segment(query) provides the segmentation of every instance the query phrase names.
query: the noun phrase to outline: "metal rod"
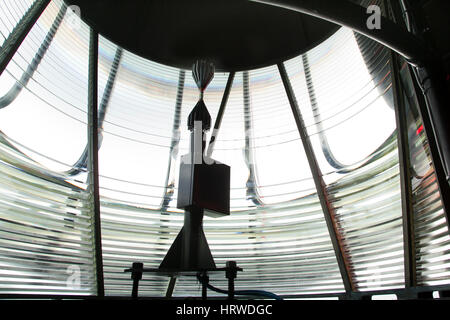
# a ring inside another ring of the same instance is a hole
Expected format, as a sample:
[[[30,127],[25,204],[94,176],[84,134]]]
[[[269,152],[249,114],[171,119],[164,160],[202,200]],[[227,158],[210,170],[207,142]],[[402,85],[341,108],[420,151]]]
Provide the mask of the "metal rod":
[[[132,265],[131,272],[131,277],[133,281],[132,292],[132,298],[137,300],[139,288],[139,282],[142,278],[143,272],[143,263],[138,262],[134,262]]]
[[[104,294],[103,259],[102,254],[101,228],[100,211],[100,205],[98,167],[98,79],[98,34],[95,30],[91,29],[90,33],[89,56],[88,105],[88,181],[91,203],[93,210],[94,235],[95,251],[96,276],[97,282],[97,295],[103,298]]]
[[[209,277],[206,271],[204,272],[202,272],[199,276],[201,280],[202,288],[202,300],[207,300],[207,292],[209,280]]]
[[[60,25],[62,21],[67,10],[67,5],[63,3],[52,25],[45,38],[42,42],[40,47],[25,71],[22,74],[21,78],[17,81],[14,84],[8,92],[4,96],[0,98],[0,109],[4,108],[11,104],[15,100],[22,90],[28,83],[37,69],[49,48]]]
[[[4,42],[1,48],[0,53],[0,76],[2,74],[18,49],[32,28],[48,5],[51,0],[36,0],[13,29],[8,37]]]
[[[420,63],[427,59],[428,55],[427,47],[424,43],[422,39],[408,32],[408,31],[386,18],[381,16],[381,29],[368,29],[367,22],[370,16],[366,13],[368,9],[347,0],[335,0],[331,1],[327,0],[250,0],[248,1],[256,2],[279,7],[313,16],[339,25],[345,26],[378,42],[395,51],[406,58],[410,62],[415,64]]]
[[[169,282],[168,287],[166,293],[166,298],[170,299],[172,296],[176,283],[177,278],[175,276],[171,276]]]
[[[405,286],[408,288],[417,286],[416,262],[415,246],[413,199],[411,179],[411,167],[406,110],[404,95],[402,88],[399,70],[399,66],[397,57],[395,53],[391,52],[390,62],[392,78],[392,86],[398,137],[397,136],[400,174],[401,195],[403,230],[404,252],[404,264]]]
[[[305,129],[304,122],[292,87],[283,63],[279,63],[278,67],[281,77],[292,111],[303,145],[308,161],[314,181],[329,233],[336,257],[338,265],[346,292],[349,293],[357,290],[353,280],[350,263],[350,258],[345,249],[345,242],[340,234],[338,222],[335,214],[335,210],[329,198],[328,192],[319,167],[312,145]]]
[[[207,157],[211,157],[214,148],[214,144],[216,140],[216,138],[220,129],[223,117],[226,107],[231,90],[235,76],[235,72],[230,72],[224,92],[219,110],[219,111],[217,115],[214,127],[208,147],[207,152]]]
[[[237,266],[236,261],[227,261],[226,264],[226,277],[228,280],[228,300],[234,300],[235,296],[235,280],[237,276],[237,272],[238,270]]]

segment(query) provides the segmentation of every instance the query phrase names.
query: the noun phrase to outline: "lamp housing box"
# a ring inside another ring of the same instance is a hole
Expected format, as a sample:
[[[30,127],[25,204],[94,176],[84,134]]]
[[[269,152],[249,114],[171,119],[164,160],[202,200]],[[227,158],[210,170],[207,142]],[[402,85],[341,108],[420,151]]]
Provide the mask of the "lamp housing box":
[[[220,217],[230,215],[230,167],[212,159],[202,160],[201,164],[192,163],[192,155],[188,154],[181,157],[177,206],[180,209],[189,209],[189,207],[194,207],[204,209],[204,214],[211,217]]]

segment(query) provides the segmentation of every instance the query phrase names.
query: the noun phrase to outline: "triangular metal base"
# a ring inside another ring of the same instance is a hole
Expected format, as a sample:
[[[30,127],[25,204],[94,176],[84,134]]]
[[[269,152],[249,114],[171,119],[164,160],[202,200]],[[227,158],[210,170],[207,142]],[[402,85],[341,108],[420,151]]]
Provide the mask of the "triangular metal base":
[[[200,229],[196,235],[187,235],[184,227],[183,227],[176,238],[159,267],[159,269],[211,269],[216,268],[216,266],[207,242],[203,229]],[[190,240],[190,244],[186,242]],[[186,239],[192,237],[188,240]]]

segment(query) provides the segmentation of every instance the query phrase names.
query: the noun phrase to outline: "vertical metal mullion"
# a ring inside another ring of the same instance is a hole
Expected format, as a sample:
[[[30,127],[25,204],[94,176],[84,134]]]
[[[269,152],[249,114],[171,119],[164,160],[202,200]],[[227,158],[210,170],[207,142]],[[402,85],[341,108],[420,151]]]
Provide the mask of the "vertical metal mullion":
[[[3,44],[0,51],[0,75],[2,74],[18,49],[32,28],[48,5],[51,0],[36,0],[17,24]]]
[[[92,29],[90,31],[89,57],[88,90],[88,185],[90,204],[93,210],[94,239],[97,289],[97,294],[100,298],[104,296],[104,286],[103,263],[102,248],[101,231],[100,208],[98,164],[98,145],[99,141],[98,136],[98,33]]]
[[[390,64],[392,75],[392,85],[394,104],[398,135],[397,139],[398,147],[400,175],[403,229],[404,251],[404,261],[405,283],[405,288],[417,287],[415,248],[413,200],[411,178],[411,167],[406,110],[404,98],[399,71],[397,55],[391,52]]]
[[[340,234],[339,227],[336,217],[335,210],[329,198],[328,192],[319,167],[312,145],[305,129],[304,122],[294,93],[289,79],[283,63],[279,63],[278,66],[279,71],[291,108],[303,145],[311,171],[321,206],[324,215],[328,230],[335,253],[338,265],[346,292],[349,293],[356,291],[356,286],[353,280],[350,264],[350,258],[345,251],[344,242]]]

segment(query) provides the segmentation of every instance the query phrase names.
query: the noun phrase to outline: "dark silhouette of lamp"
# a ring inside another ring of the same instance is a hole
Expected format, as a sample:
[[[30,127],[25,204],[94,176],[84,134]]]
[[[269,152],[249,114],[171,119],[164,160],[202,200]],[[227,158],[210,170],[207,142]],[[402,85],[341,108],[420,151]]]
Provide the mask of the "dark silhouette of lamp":
[[[200,91],[200,99],[188,117],[188,128],[191,132],[190,153],[181,157],[177,207],[185,210],[183,227],[179,233],[159,267],[160,270],[196,270],[215,269],[216,267],[203,230],[203,215],[217,217],[229,215],[230,185],[230,167],[205,156],[205,146],[204,134],[211,128],[211,117],[203,100],[204,91],[214,77],[214,65],[205,61],[197,61],[193,66],[193,77]]]

